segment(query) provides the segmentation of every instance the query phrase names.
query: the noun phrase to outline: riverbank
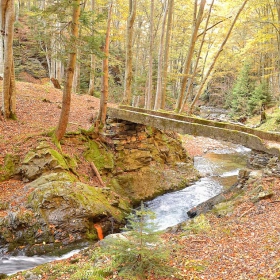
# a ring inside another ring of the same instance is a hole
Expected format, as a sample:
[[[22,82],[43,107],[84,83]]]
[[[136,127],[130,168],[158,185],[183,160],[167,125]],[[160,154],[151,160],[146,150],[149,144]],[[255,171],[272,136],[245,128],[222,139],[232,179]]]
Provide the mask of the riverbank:
[[[170,266],[177,268],[177,273],[167,278],[156,278],[150,277],[151,280],[186,279],[229,279],[277,279],[280,275],[280,253],[279,249],[280,223],[280,180],[275,173],[268,174],[260,177],[252,178],[244,184],[238,196],[233,195],[233,203],[225,204],[215,211],[207,214],[194,222],[162,235],[164,242],[175,248],[172,252]],[[16,151],[20,156],[24,155],[37,140],[46,129],[46,125],[54,127],[59,116],[59,107],[61,99],[61,92],[48,88],[43,89],[31,84],[18,83],[18,92],[25,90],[25,94],[17,95],[20,103],[18,121],[0,121],[0,165],[4,160],[4,154]],[[11,276],[10,279],[38,279],[43,280],[82,279],[81,275],[90,280],[87,273],[98,264],[100,269],[108,270],[109,255],[106,262],[98,262],[98,244],[66,260],[54,262],[37,267],[33,270],[24,272]],[[79,96],[74,95],[73,99],[69,130],[75,130],[81,127],[90,127],[92,115],[98,107],[98,100],[88,96]],[[212,149],[223,147],[223,143],[202,137],[182,136],[184,146],[191,156],[196,156]],[[25,184],[19,180],[13,179],[0,184],[0,199],[4,202],[11,201],[13,206],[21,202],[21,195]],[[258,198],[258,194],[267,191],[273,194],[267,197]],[[115,272],[107,277],[107,279],[121,279]],[[70,144],[67,148],[67,153],[71,154],[73,148]],[[83,172],[90,172],[82,164]],[[30,141],[24,141],[29,134]],[[79,112],[84,107],[83,114]],[[28,110],[32,107],[32,113]],[[31,89],[36,88],[36,92]]]
[[[266,175],[266,171],[253,173],[248,180],[243,180],[243,184],[238,187],[241,191],[227,194],[229,202],[220,205],[211,212],[201,216],[189,223],[183,224],[162,235],[163,241],[175,249],[171,252],[170,263],[178,272],[172,276],[160,278],[149,277],[150,280],[189,279],[205,279],[210,280],[223,279],[227,280],[236,279],[279,279],[280,273],[280,178]],[[99,245],[97,244],[66,260],[58,261],[42,265],[28,272],[23,272],[13,276],[8,279],[55,279],[59,280],[66,279],[78,279],[98,263],[99,269],[106,269],[109,263],[110,257],[106,261],[98,262]],[[184,143],[190,154],[198,155],[216,147],[223,148],[223,143],[216,143],[209,139],[184,136]],[[104,279],[126,280],[114,273]]]

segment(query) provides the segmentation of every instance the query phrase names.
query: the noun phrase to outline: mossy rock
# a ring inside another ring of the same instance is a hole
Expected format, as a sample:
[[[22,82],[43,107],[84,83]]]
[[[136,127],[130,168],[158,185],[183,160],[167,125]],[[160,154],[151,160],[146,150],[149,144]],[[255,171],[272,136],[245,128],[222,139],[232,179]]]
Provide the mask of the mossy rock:
[[[28,152],[24,159],[20,168],[20,170],[24,178],[31,181],[37,178],[43,174],[43,173],[53,171],[53,170],[58,171],[62,171],[66,170],[75,172],[77,164],[76,159],[72,158],[67,155],[62,155],[57,151],[53,149],[49,148],[43,148],[39,146],[36,150]]]
[[[124,173],[116,176],[110,181],[109,186],[117,193],[123,197],[128,198],[131,204],[135,205],[139,204],[142,200],[146,200],[151,199],[159,195],[171,190],[177,190],[187,186],[186,185],[189,183],[185,173],[178,172],[174,169],[163,168],[165,167],[159,164],[154,166],[148,166],[144,167],[137,171]],[[197,178],[197,172],[193,169],[189,169],[189,180]]]
[[[214,206],[212,211],[218,216],[226,216],[231,214],[234,210],[234,202],[232,201],[225,201],[227,202],[222,202]]]
[[[152,160],[152,155],[150,151],[140,150],[134,149],[127,153],[120,154],[120,155],[116,161],[116,166],[125,171],[132,171],[137,170],[149,165]]]
[[[88,148],[84,154],[85,159],[90,162],[93,162],[99,171],[103,169],[113,169],[114,167],[114,158],[113,153],[97,142],[95,141],[88,141],[87,146],[88,144]]]
[[[35,189],[28,197],[28,204],[34,211],[39,212],[41,216],[47,224],[52,224],[63,230],[66,230],[70,232],[86,232],[90,226],[89,223],[99,219],[101,217],[113,217],[116,222],[121,222],[124,217],[124,213],[117,208],[112,206],[107,198],[107,194],[103,193],[102,189],[81,183],[82,182],[58,181],[51,181],[53,182],[48,182]]]
[[[74,175],[69,173],[70,172],[57,172],[55,173],[51,173],[45,174],[41,176],[27,185],[26,184],[26,188],[35,188],[40,187],[40,186],[50,182],[60,181],[71,182],[76,182],[77,180],[77,179]]]

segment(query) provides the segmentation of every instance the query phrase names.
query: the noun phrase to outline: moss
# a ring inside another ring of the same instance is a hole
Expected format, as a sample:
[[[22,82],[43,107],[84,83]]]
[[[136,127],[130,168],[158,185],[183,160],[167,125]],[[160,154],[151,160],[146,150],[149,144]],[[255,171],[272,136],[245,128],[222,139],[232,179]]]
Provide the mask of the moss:
[[[57,161],[60,167],[62,167],[64,169],[68,170],[69,168],[69,167],[64,157],[60,153],[55,150],[51,149],[48,150],[48,151]]]
[[[37,155],[35,151],[29,151],[25,156],[23,162],[21,163],[26,164],[29,162]]]
[[[226,201],[228,202],[223,202],[218,204],[214,206],[212,211],[214,211],[212,212],[218,216],[224,216],[228,215],[234,211],[234,202],[232,201]]]
[[[14,173],[15,175],[16,167],[17,166],[19,161],[19,157],[11,154],[7,154],[4,159],[4,165],[2,166],[0,166],[0,182],[9,179]]]
[[[187,224],[185,228],[184,226],[184,230],[189,231],[190,231],[196,234],[209,231],[211,228],[209,221],[206,219],[205,215],[202,214],[197,217],[196,217]]]
[[[9,205],[8,202],[2,201],[0,199],[0,210],[4,210],[8,209]]]
[[[95,141],[88,141],[88,148],[86,152],[84,154],[85,159],[90,162],[94,162],[94,163],[98,170],[107,169],[113,169],[114,165],[114,158],[112,152],[108,151],[105,147],[101,146]]]
[[[86,233],[86,238],[89,240],[98,240],[98,237],[96,231],[91,230],[93,231],[88,230]]]

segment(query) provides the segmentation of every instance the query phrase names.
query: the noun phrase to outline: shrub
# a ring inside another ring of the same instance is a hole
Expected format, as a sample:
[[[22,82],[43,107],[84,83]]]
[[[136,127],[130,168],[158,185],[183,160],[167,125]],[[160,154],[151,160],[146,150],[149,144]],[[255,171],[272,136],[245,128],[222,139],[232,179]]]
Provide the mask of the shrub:
[[[124,230],[127,232],[120,237],[122,238],[110,238],[106,241],[104,249],[106,254],[111,256],[113,266],[117,271],[119,275],[125,277],[125,279],[146,279],[149,275],[162,276],[170,275],[170,273],[174,272],[174,269],[168,266],[169,253],[170,251],[168,247],[160,237],[160,232],[156,230],[156,226],[153,221],[154,213],[146,210],[142,204],[139,210],[135,210],[132,214],[127,217],[128,225]]]

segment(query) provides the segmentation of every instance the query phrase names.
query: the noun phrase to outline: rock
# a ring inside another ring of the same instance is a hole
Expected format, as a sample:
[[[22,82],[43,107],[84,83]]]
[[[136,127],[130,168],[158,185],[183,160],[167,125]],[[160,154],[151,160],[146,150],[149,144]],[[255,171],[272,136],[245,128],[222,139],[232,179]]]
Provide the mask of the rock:
[[[262,191],[260,192],[255,196],[250,199],[255,203],[261,200],[270,198],[275,194],[271,191]]]
[[[35,149],[30,151],[25,157],[19,168],[24,180],[31,182],[26,185],[23,191],[28,195],[28,201],[21,204],[23,211],[11,206],[6,217],[0,218],[0,245],[9,244],[10,250],[25,245],[34,248],[33,253],[42,252],[55,246],[59,246],[81,240],[98,240],[94,223],[100,224],[105,234],[118,230],[126,214],[130,211],[131,207],[165,192],[182,188],[198,178],[198,174],[176,135],[171,137],[158,130],[126,122],[121,125],[115,125],[110,121],[106,130],[115,132],[104,137],[100,136],[101,142],[95,141],[87,134],[81,139],[81,134],[75,135],[71,134],[71,143],[82,146],[84,151],[83,156],[89,163],[93,162],[106,183],[107,188],[96,187],[79,181],[79,176],[85,183],[89,174],[80,174],[75,177],[77,161],[53,149],[45,142],[40,143]],[[35,244],[44,244],[44,246],[32,246]],[[82,156],[80,153],[74,157]]]
[[[6,154],[5,158],[4,159],[4,164],[2,167],[0,164],[0,182],[8,179],[14,175],[18,172],[17,169],[19,162],[19,156],[10,154]]]
[[[234,205],[233,201],[226,201],[218,204],[213,207],[213,212],[218,216],[227,216],[231,214],[234,210]]]
[[[25,181],[31,181],[37,178],[43,174],[47,172],[69,170],[74,170],[77,164],[75,160],[61,154],[55,150],[48,148],[43,148],[39,147],[39,148],[29,152],[25,157],[19,169]]]

